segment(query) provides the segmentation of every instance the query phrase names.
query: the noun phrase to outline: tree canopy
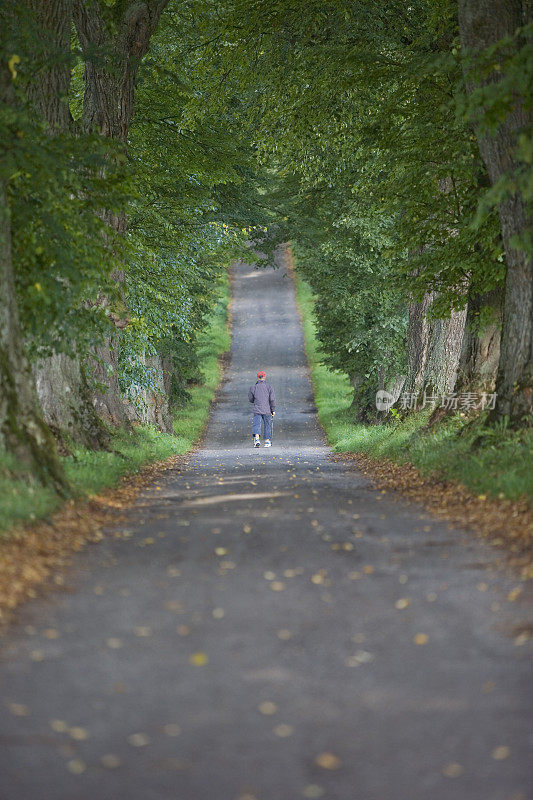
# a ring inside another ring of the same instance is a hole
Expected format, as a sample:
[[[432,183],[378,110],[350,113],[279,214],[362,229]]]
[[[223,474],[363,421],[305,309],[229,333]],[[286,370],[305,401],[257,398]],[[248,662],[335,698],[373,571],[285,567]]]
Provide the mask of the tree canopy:
[[[313,288],[322,351],[327,364],[351,377],[357,414],[372,417],[373,393],[378,388],[419,390],[431,386],[447,391],[481,382],[498,393],[495,415],[525,425],[532,414],[532,260],[531,205],[533,189],[531,20],[519,2],[454,0],[331,2],[134,0],[18,0],[2,8],[0,121],[2,270],[0,287],[1,353],[0,443],[28,462],[51,465],[40,472],[61,484],[48,427],[62,440],[84,436],[85,421],[72,422],[82,407],[96,432],[95,410],[108,424],[150,419],[147,409],[156,395],[170,408],[187,397],[187,382],[196,375],[196,341],[216,297],[217,280],[234,258],[245,256],[265,264],[277,243],[291,241],[297,268]],[[482,371],[481,344],[488,329],[498,332],[502,350],[498,371]],[[71,411],[47,411],[69,390]]]

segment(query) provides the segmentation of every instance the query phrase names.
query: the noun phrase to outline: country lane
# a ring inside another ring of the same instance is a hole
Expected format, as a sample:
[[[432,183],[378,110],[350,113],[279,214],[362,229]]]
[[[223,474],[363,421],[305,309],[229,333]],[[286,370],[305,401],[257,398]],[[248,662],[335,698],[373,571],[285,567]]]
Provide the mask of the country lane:
[[[144,491],[118,528],[76,557],[63,589],[26,604],[0,643],[0,800],[397,800],[527,800],[531,786],[531,644],[518,634],[529,608],[519,580],[497,566],[493,549],[469,532],[452,530],[414,505],[379,491],[359,471],[334,459],[317,420],[287,254],[280,250],[277,269],[256,269],[241,263],[234,266],[231,356],[202,447]],[[248,388],[259,368],[264,369],[279,399],[272,449],[252,449]]]

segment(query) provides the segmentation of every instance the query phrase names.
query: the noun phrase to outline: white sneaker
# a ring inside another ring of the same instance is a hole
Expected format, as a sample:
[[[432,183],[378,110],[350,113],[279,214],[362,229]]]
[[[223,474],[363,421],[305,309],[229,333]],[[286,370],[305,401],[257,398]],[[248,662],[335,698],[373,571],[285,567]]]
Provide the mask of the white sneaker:
[[[253,442],[253,446],[257,448],[260,447],[260,440],[259,436],[255,436]]]
[[[271,441],[268,439],[266,439],[264,443],[264,447],[271,447]]]

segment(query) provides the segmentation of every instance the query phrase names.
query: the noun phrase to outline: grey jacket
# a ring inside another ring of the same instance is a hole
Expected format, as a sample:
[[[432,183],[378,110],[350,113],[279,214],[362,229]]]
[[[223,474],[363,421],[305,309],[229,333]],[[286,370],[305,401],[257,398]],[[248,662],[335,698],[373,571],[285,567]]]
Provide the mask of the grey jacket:
[[[264,414],[273,413],[275,410],[275,396],[273,388],[265,381],[258,380],[249,390],[248,396],[250,403],[253,403],[253,412],[259,414]]]

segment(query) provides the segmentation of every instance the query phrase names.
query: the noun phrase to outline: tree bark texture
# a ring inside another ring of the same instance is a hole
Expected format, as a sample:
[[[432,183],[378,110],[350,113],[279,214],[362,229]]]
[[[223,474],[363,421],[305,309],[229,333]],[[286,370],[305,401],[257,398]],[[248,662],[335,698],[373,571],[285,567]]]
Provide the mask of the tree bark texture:
[[[164,365],[160,356],[149,356],[144,358],[145,365],[155,373],[157,386],[156,391],[150,390],[142,390],[136,397],[134,402],[130,402],[127,406],[131,421],[154,426],[160,430],[169,434],[173,434],[173,419],[169,407],[168,383],[165,379]]]
[[[452,311],[450,316],[445,319],[438,319],[431,322],[424,372],[424,388],[434,391],[439,395],[453,393],[456,381],[466,321],[467,309],[459,311]]]
[[[73,0],[73,16],[81,47],[85,55],[85,88],[82,123],[85,132],[97,132],[126,146],[129,128],[134,112],[135,85],[140,61],[148,51],[150,40],[168,0],[149,0],[118,5],[114,8],[103,9],[98,0]],[[93,374],[103,390],[95,399],[96,408],[103,418],[115,423],[123,423],[131,417],[131,409],[127,409],[118,384],[118,358],[120,343],[120,333],[117,327],[117,332],[98,348]],[[125,215],[107,212],[105,219],[111,227],[121,234],[126,232],[127,221]],[[124,272],[118,272],[115,276],[117,283],[124,284]]]
[[[11,243],[11,218],[5,182],[1,180],[0,185],[0,443],[28,472],[37,476],[42,483],[53,485],[60,490],[66,485],[53,438],[40,415],[34,384],[25,354],[15,291]],[[0,104],[12,105],[14,101],[11,73],[5,65],[0,65]]]
[[[403,388],[404,392],[418,394],[421,390],[423,385],[429,342],[430,325],[427,316],[433,297],[432,293],[427,293],[421,302],[411,304],[409,308],[409,316],[407,336],[408,374]]]
[[[458,387],[461,391],[477,391],[494,392],[500,355],[501,321],[502,291],[496,290],[485,295],[472,298],[469,302],[465,330],[459,364]],[[479,329],[479,314],[484,306],[490,306],[493,312],[493,320],[483,327]]]
[[[496,385],[497,397],[495,417],[509,416],[514,423],[519,423],[525,415],[533,413],[533,261],[525,251],[516,249],[512,243],[513,237],[522,235],[531,222],[531,213],[519,193],[503,198],[498,208],[507,266],[504,301],[500,359]],[[474,54],[515,33],[516,29],[532,21],[532,7],[526,0],[459,0],[459,26],[462,45],[465,51]],[[496,184],[507,172],[516,166],[513,155],[518,133],[531,122],[532,116],[517,102],[493,136],[478,132],[479,148],[492,184]],[[499,81],[498,75],[495,71],[490,81]],[[473,91],[477,85],[471,84],[468,90]]]
[[[38,396],[44,419],[62,446],[68,448],[68,440],[94,450],[107,448],[110,438],[109,433],[97,413],[93,402],[93,398],[80,359],[70,357],[63,353],[54,353],[53,355],[36,363],[33,370]]]
[[[45,421],[63,444],[66,436],[78,444],[95,449],[103,448],[108,444],[109,434],[96,413],[84,371],[77,356],[71,357],[63,353],[55,353],[50,357],[40,360],[33,369],[38,395]],[[28,0],[28,8],[42,37],[42,48],[39,68],[29,87],[29,96],[38,115],[46,122],[51,135],[65,133],[70,129],[72,121],[68,104],[71,70],[70,58],[72,26],[72,0]]]

